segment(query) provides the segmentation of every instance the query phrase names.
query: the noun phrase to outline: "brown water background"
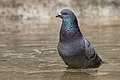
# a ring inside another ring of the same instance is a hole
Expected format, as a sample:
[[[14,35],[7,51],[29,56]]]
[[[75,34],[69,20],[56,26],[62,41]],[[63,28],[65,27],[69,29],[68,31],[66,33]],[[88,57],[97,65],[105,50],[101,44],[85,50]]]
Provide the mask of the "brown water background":
[[[120,14],[119,16],[120,9],[119,4],[119,0],[85,0],[86,1],[80,0],[66,0],[66,2],[61,2],[64,0],[57,0],[59,1],[50,0],[52,1],[44,0],[46,1],[39,0],[40,1],[38,4],[38,0],[32,1],[33,0],[29,0],[22,2],[24,0],[11,0],[9,1],[5,0],[1,0],[0,3],[2,4],[0,8],[0,80],[81,80],[119,80],[120,76]],[[80,26],[80,28],[84,35],[88,38],[95,48],[98,55],[106,62],[103,64],[99,68],[89,69],[67,69],[66,66],[58,54],[57,49],[57,44],[59,36],[59,32],[61,21],[61,20],[54,17],[58,11],[65,7],[69,8],[75,11],[78,18]],[[52,4],[45,4],[48,2]],[[73,1],[72,3],[70,2]]]

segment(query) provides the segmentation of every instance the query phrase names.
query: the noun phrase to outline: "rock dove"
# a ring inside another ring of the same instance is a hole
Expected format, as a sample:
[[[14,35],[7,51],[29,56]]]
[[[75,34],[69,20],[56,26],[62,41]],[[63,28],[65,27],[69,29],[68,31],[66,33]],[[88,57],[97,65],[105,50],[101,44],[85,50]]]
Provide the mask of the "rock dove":
[[[77,19],[75,15],[71,10],[67,9],[63,9],[56,17],[60,17],[62,19],[62,23],[60,31],[60,36],[58,44],[58,52],[59,54],[62,58],[66,65],[68,65],[68,68],[77,68],[81,69],[88,68],[92,68],[99,67],[102,62],[101,58],[96,54],[95,50],[91,44],[88,40],[88,39],[84,37],[79,28]]]

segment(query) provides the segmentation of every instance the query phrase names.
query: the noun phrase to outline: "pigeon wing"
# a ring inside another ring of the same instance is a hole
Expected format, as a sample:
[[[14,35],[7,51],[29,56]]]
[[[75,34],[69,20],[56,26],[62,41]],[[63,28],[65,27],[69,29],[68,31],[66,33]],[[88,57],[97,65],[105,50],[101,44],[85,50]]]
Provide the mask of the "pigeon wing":
[[[97,56],[96,52],[95,52],[94,48],[90,43],[87,38],[84,38],[85,44],[85,56],[90,60],[95,60]]]

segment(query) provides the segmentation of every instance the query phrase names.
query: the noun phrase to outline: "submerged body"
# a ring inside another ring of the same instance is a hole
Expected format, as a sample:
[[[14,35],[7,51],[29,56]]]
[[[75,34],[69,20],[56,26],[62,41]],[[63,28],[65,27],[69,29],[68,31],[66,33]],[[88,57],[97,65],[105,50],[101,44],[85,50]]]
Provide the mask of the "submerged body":
[[[59,15],[56,17],[60,17],[62,19],[62,23],[60,31],[60,36],[58,46],[58,51],[59,53],[66,65],[68,65],[69,68],[90,68],[99,67],[102,61],[98,55],[96,53],[94,49],[88,40],[84,37],[79,28],[78,23],[76,17],[72,11],[67,9],[63,9]]]

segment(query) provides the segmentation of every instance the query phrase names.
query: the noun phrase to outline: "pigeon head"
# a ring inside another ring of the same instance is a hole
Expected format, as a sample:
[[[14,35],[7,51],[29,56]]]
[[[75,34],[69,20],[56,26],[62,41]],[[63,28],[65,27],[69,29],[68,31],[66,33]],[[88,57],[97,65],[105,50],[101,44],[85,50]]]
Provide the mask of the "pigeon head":
[[[74,25],[78,25],[76,16],[75,15],[71,10],[67,9],[63,9],[56,17],[58,17],[62,19],[62,23],[66,28],[67,30],[73,27]]]
[[[77,19],[76,18],[75,14],[70,10],[68,9],[64,9],[59,13],[58,14],[56,17],[59,17],[63,20],[69,19],[73,20]]]

